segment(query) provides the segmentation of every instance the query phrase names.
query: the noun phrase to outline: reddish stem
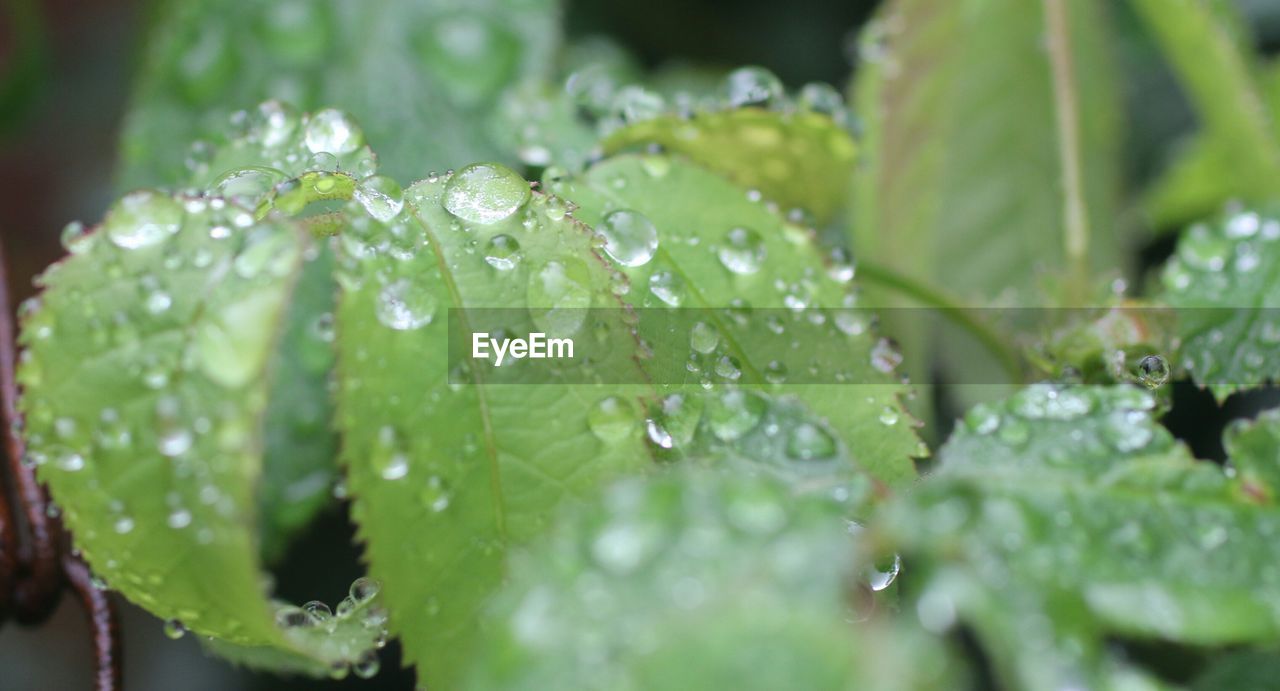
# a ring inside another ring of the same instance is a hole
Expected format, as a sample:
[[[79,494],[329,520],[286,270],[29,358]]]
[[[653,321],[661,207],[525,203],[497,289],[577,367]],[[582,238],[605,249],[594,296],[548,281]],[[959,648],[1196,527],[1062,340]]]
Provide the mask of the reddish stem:
[[[79,597],[88,619],[93,635],[93,648],[96,666],[95,675],[95,688],[99,691],[114,691],[122,688],[122,642],[119,633],[119,620],[113,602],[108,593],[98,588],[93,584],[90,571],[85,563],[69,553],[62,557],[62,566],[68,581]]]

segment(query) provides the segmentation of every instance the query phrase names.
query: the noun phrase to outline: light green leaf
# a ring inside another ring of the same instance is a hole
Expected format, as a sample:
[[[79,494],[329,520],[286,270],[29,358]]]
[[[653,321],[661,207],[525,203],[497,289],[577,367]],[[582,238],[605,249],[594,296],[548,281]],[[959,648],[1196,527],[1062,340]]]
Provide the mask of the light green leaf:
[[[1280,448],[1280,408],[1262,412],[1255,420],[1240,420],[1233,422],[1226,432],[1224,443],[1233,468],[1239,475],[1243,490],[1249,495],[1270,503],[1280,503]]]
[[[604,477],[647,469],[653,463],[641,440],[640,397],[651,391],[645,386],[568,385],[528,379],[520,367],[483,368],[449,360],[449,331],[505,330],[524,335],[547,323],[570,332],[584,328],[572,308],[601,307],[591,331],[628,332],[614,294],[615,274],[594,252],[591,232],[566,214],[563,202],[537,194],[515,173],[497,164],[475,164],[449,176],[420,182],[406,191],[407,212],[385,224],[359,219],[339,238],[341,295],[337,321],[340,381],[339,414],[354,510],[372,574],[382,581],[393,628],[427,684],[454,687],[475,637],[477,612],[503,576],[506,551],[538,534],[556,506],[592,493]],[[624,381],[643,382],[632,348],[614,353],[596,365]]]
[[[1104,633],[1204,645],[1275,641],[1280,635],[1280,576],[1273,568],[1266,536],[1280,531],[1280,509],[1249,492],[1241,479],[1231,477],[1215,464],[1197,461],[1153,419],[1154,396],[1140,389],[1035,385],[1000,403],[975,407],[939,453],[940,469],[881,517],[880,527],[897,546],[935,570],[919,595],[921,616],[947,626],[947,611],[974,620],[986,645],[997,651],[995,665],[1007,684],[1024,688],[1052,688],[1071,680],[1091,688],[1113,673],[1101,647]]]
[[[469,688],[752,689],[803,688],[820,689],[853,688],[898,689],[963,688],[963,678],[950,668],[938,643],[905,625],[876,620],[851,625],[846,593],[859,576],[854,545],[838,505],[824,499],[790,497],[785,486],[764,478],[686,469],[646,481],[632,479],[611,486],[603,498],[562,517],[550,534],[514,562],[512,580],[489,609],[485,644],[470,666]]]
[[[887,341],[875,337],[870,315],[856,308],[848,284],[853,268],[840,260],[828,266],[812,241],[812,231],[787,221],[729,181],[676,157],[621,155],[591,167],[580,180],[548,180],[548,189],[582,205],[576,215],[606,235],[604,249],[630,280],[623,299],[648,313],[678,307],[702,310],[707,330],[716,334],[710,349],[691,344],[695,323],[686,324],[678,340],[645,331],[650,320],[641,315],[639,329],[654,345],[656,362],[675,353],[683,371],[685,355],[699,368],[684,381],[658,376],[653,381],[668,385],[750,382],[797,397],[837,435],[828,454],[841,444],[858,466],[882,482],[899,485],[915,477],[911,456],[921,454],[912,419],[903,411],[898,397],[907,391],[891,374],[899,357]],[[807,343],[788,335],[788,331],[813,337]],[[795,453],[803,453],[808,444],[797,442]]]
[[[924,0],[891,0],[863,36],[863,62],[855,87],[855,110],[865,121],[863,161],[853,192],[857,213],[853,227],[856,254],[947,290],[962,299],[987,300],[1008,292],[1023,304],[1033,297],[1041,273],[1064,269],[1064,198],[1051,66],[1044,44],[1047,30],[1043,3],[1018,0],[963,0],[941,3]],[[1076,82],[1067,85],[1074,95],[1087,220],[1094,232],[1088,245],[1093,268],[1118,269],[1118,240],[1111,228],[1118,175],[1117,105],[1105,15],[1097,1],[1066,2],[1069,54]]]
[[[1280,147],[1274,113],[1270,113],[1256,77],[1250,45],[1242,37],[1242,24],[1229,3],[1192,0],[1130,0],[1133,7],[1162,46],[1201,122],[1201,137],[1190,158],[1181,160],[1147,197],[1148,210],[1158,219],[1187,221],[1176,214],[1180,207],[1206,196],[1205,205],[1195,208],[1195,216],[1210,212],[1231,197],[1259,201],[1275,196],[1280,168]],[[1211,177],[1197,172],[1210,166],[1214,171],[1211,189],[1206,181]],[[1176,197],[1181,191],[1199,193],[1187,201]],[[1207,199],[1209,191],[1221,194],[1215,199]]]
[[[95,232],[67,240],[73,255],[44,274],[40,306],[26,312],[21,342],[28,350],[20,371],[27,442],[79,548],[96,573],[127,598],[163,619],[175,620],[202,637],[213,637],[230,656],[273,668],[319,674],[334,672],[370,656],[383,628],[371,596],[347,606],[341,615],[322,619],[272,601],[260,567],[258,530],[264,458],[282,447],[263,432],[272,396],[291,389],[287,381],[323,375],[325,362],[302,360],[296,368],[277,369],[276,350],[294,289],[316,251],[300,228],[275,218],[256,223],[251,212],[219,198],[173,197],[146,189],[121,198]],[[291,333],[285,343],[302,347],[303,336]]]
[[[173,183],[186,177],[183,164],[187,143],[222,129],[229,115],[269,98],[285,99],[306,110],[330,105],[348,110],[363,122],[370,142],[382,153],[385,172],[403,179],[499,155],[482,123],[503,88],[522,79],[548,77],[559,35],[555,0],[497,0],[468,4],[382,0],[354,3],[327,0],[294,0],[248,4],[227,0],[183,0],[164,5],[154,27],[125,127],[120,178],[122,187]]]
[[[1224,214],[1207,223],[1197,223],[1186,230],[1162,273],[1163,300],[1177,311],[1182,364],[1199,386],[1207,386],[1221,400],[1233,392],[1275,380],[1280,370],[1276,346],[1280,339],[1280,271],[1280,216],[1267,208],[1260,211],[1246,210]]]
[[[613,132],[602,142],[606,154],[656,143],[671,152],[685,156],[704,167],[722,174],[745,188],[755,190],[785,210],[799,209],[810,214],[820,224],[830,221],[844,204],[848,182],[853,172],[855,147],[852,135],[826,112],[807,110],[789,111],[744,107],[696,112],[690,117],[664,115],[640,121]],[[839,108],[838,96],[832,90],[835,104]]]

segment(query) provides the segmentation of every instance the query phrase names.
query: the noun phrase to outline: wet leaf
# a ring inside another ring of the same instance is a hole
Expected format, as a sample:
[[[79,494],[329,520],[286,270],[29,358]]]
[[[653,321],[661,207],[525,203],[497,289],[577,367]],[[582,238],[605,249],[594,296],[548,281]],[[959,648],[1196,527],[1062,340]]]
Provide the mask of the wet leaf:
[[[1166,264],[1162,274],[1163,300],[1178,312],[1178,334],[1182,340],[1180,364],[1198,385],[1209,388],[1220,401],[1236,390],[1251,388],[1276,379],[1280,364],[1276,359],[1276,344],[1280,344],[1280,287],[1280,217],[1269,208],[1224,213],[1210,222],[1194,224],[1184,231],[1173,257]]]
[[[259,559],[260,531],[279,532],[291,525],[283,506],[272,505],[272,523],[261,525],[260,504],[278,497],[257,494],[264,474],[290,485],[290,468],[279,466],[264,472],[264,462],[277,463],[282,439],[265,433],[272,396],[292,389],[292,383],[324,372],[325,362],[299,361],[298,368],[273,366],[287,310],[300,278],[308,287],[317,249],[296,225],[274,218],[256,223],[250,211],[219,198],[174,197],[145,189],[120,199],[97,230],[69,241],[72,257],[45,272],[39,306],[26,310],[21,343],[27,348],[20,371],[27,443],[82,553],[98,576],[134,603],[203,637],[234,658],[277,669],[325,675],[370,653],[382,629],[372,597],[323,622],[270,599]],[[314,295],[299,304],[298,316],[317,304]],[[288,331],[284,344],[298,345],[296,332]]]
[[[441,2],[422,3],[404,0],[347,3],[324,0],[294,0],[246,5],[228,0],[187,0],[166,4],[156,20],[126,123],[120,177],[122,186],[171,184],[186,177],[183,162],[188,143],[222,130],[228,117],[270,97],[290,102],[302,109],[345,108],[363,122],[368,139],[381,153],[385,173],[404,179],[500,155],[483,124],[501,89],[522,79],[548,76],[559,36],[555,1],[498,2],[464,6]]]
[[[603,478],[647,469],[653,461],[643,446],[639,399],[650,390],[641,385],[572,385],[536,380],[521,367],[483,368],[449,358],[449,330],[530,333],[538,320],[549,318],[570,335],[585,327],[572,319],[575,308],[602,307],[599,329],[628,330],[611,290],[615,273],[594,253],[590,231],[510,170],[495,164],[477,164],[412,186],[406,193],[408,211],[384,224],[368,219],[353,223],[340,237],[339,281],[342,287],[337,323],[340,380],[339,413],[354,513],[372,575],[382,581],[393,628],[422,678],[431,685],[454,686],[475,637],[476,613],[503,576],[507,550],[541,532],[555,507],[593,493]],[[643,382],[631,350],[617,352],[594,365],[627,381]],[[604,407],[604,420],[592,412]]]
[[[1056,688],[1067,682],[1096,686],[1118,671],[1101,644],[1106,634],[1206,645],[1275,641],[1280,634],[1280,619],[1273,604],[1280,598],[1280,580],[1272,567],[1265,537],[1280,531],[1280,510],[1214,464],[1195,460],[1153,417],[1154,396],[1138,388],[1033,385],[1001,403],[974,407],[939,454],[939,469],[883,516],[879,525],[893,545],[921,558],[931,577],[922,580],[916,609],[927,628],[943,630],[959,619],[972,620],[1006,684],[1026,688]]]
[[[548,181],[550,190],[582,205],[575,214],[605,234],[604,251],[630,280],[624,299],[638,309],[657,312],[674,307],[697,308],[708,318],[703,326],[720,335],[705,353],[693,342],[698,323],[686,323],[678,343],[646,331],[646,316],[640,316],[640,331],[669,352],[686,353],[701,369],[681,380],[655,375],[654,382],[673,387],[749,382],[799,398],[835,435],[828,448],[815,437],[797,445],[796,454],[834,455],[838,445],[864,470],[885,483],[901,484],[915,477],[911,456],[919,453],[913,420],[903,411],[898,397],[908,390],[894,378],[893,367],[901,356],[874,333],[871,315],[857,308],[847,283],[854,269],[846,263],[825,264],[807,229],[786,221],[731,182],[679,158],[621,155],[591,167],[581,180]],[[813,337],[806,343],[788,331]]]
[[[485,643],[470,668],[470,688],[600,688],[635,689],[736,688],[748,689],[817,688],[921,689],[964,686],[963,677],[950,668],[939,644],[907,626],[879,620],[853,625],[846,596],[858,578],[853,543],[838,505],[821,498],[789,499],[786,487],[766,478],[684,469],[650,480],[631,479],[611,486],[602,498],[562,516],[548,536],[514,561],[511,580],[488,610]]]
[[[1235,689],[1239,691],[1265,691],[1274,686],[1275,680],[1280,674],[1280,656],[1274,651],[1239,651],[1221,655],[1213,660],[1208,666],[1191,684],[1193,691],[1215,691],[1221,689]]]

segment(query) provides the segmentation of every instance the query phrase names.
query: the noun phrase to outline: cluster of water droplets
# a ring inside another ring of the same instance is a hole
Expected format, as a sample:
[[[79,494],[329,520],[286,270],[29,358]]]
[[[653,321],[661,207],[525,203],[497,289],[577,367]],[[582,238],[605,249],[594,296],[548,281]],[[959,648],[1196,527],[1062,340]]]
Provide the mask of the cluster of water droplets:
[[[304,649],[317,651],[319,657],[330,660],[329,674],[332,678],[341,679],[352,673],[361,678],[370,678],[378,673],[380,666],[378,650],[386,646],[388,637],[386,612],[377,599],[381,585],[371,578],[363,577],[352,582],[347,596],[334,609],[317,599],[299,606],[278,603],[275,613],[275,624],[291,639]]]
[[[1024,455],[1043,454],[1043,458],[1051,463],[1071,465],[1091,456],[1107,456],[1116,452],[1128,454],[1141,452],[1161,433],[1153,415],[1158,401],[1153,394],[1141,388],[1130,386],[1101,387],[1052,384],[1035,384],[1025,387],[1005,402],[997,404],[978,404],[965,415],[964,433],[974,436],[960,439],[989,438],[1005,449]],[[1063,433],[1072,435],[1074,448],[1064,448],[1061,437]]]

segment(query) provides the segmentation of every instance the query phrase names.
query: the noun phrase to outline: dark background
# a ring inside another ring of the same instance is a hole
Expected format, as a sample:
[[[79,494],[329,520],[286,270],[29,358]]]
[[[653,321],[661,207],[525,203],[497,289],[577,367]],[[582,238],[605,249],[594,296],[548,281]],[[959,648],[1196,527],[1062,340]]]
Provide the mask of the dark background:
[[[70,220],[97,221],[111,200],[116,138],[148,14],[146,3],[134,0],[0,0],[0,240],[9,259],[10,282],[20,299],[31,295],[31,277],[63,254],[58,242],[59,230]],[[675,60],[729,67],[748,63],[768,66],[791,86],[817,80],[844,86],[853,64],[849,40],[878,4],[870,0],[671,0],[630,2],[578,0],[565,9],[570,35],[604,34],[613,37],[654,68]],[[1194,122],[1152,46],[1119,9],[1114,20],[1119,37],[1130,131],[1125,153],[1133,190],[1163,161],[1169,145]],[[205,657],[190,636],[173,643],[164,637],[159,622],[139,610],[125,607],[126,680],[130,689],[282,689],[340,685],[255,675]],[[0,688],[8,690],[89,688],[91,660],[87,632],[76,604],[67,599],[50,622],[35,632],[9,624],[0,629]],[[297,544],[279,571],[281,595],[299,601],[317,597],[335,603],[359,571],[344,513],[332,510]],[[1221,458],[1218,437],[1223,420],[1256,409],[1265,396],[1232,401],[1222,410],[1205,396],[1181,385],[1176,391],[1177,412],[1166,421],[1203,455]],[[1260,48],[1271,52],[1280,42],[1280,1],[1239,0],[1253,21]],[[383,653],[383,671],[374,681],[350,680],[352,688],[412,688],[412,675],[400,670],[394,644]],[[1148,267],[1158,262],[1172,249],[1167,240],[1151,242],[1142,259]]]

